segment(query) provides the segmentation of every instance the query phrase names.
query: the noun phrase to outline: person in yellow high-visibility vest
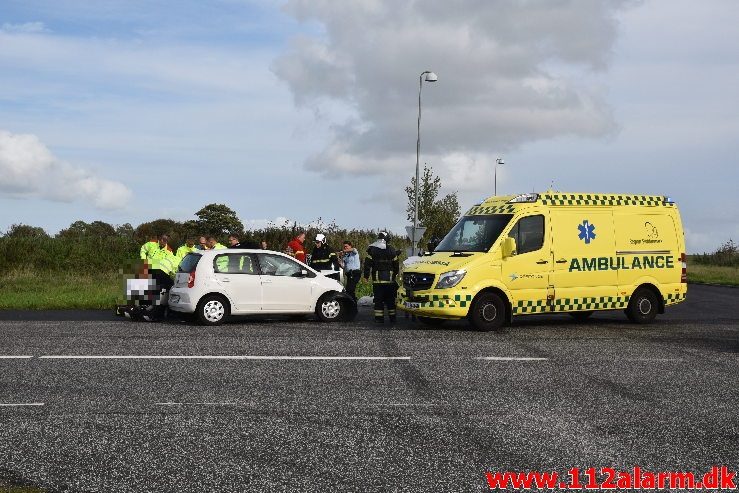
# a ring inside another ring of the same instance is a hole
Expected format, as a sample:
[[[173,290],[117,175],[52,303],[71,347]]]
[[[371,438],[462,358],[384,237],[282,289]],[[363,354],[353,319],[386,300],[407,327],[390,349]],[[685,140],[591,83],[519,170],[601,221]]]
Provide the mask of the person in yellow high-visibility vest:
[[[216,266],[219,272],[228,272],[228,255],[223,255],[218,257],[216,261]],[[220,243],[212,236],[208,236],[206,239],[206,242],[209,248],[213,250],[227,249],[227,247]]]
[[[150,235],[147,242],[142,245],[140,249],[140,260],[147,260],[153,258],[158,252],[160,248],[159,243],[159,237],[156,235]]]
[[[189,253],[196,251],[194,239],[188,238],[184,245],[180,246],[177,250],[175,255],[181,259],[185,257]]]

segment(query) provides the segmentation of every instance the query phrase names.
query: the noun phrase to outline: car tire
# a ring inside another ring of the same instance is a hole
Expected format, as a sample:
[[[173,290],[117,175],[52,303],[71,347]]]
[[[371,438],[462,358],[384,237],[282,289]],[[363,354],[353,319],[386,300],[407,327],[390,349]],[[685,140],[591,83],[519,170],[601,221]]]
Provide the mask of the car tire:
[[[347,304],[334,295],[327,295],[318,300],[316,307],[316,315],[321,322],[336,322],[345,320],[347,316],[348,308]]]
[[[627,308],[625,312],[629,320],[634,323],[645,324],[652,322],[655,318],[659,310],[659,306],[657,298],[653,292],[649,289],[643,288],[639,288],[631,297]]]
[[[595,311],[579,311],[577,312],[568,312],[569,316],[573,318],[576,322],[583,322],[587,320],[594,312]]]
[[[500,296],[491,292],[487,292],[478,296],[473,303],[468,316],[471,324],[474,329],[480,331],[487,331],[496,330],[503,326],[506,320],[506,308],[504,303]]]
[[[436,318],[423,316],[417,316],[417,320],[422,323],[429,326],[438,327],[443,325],[446,321],[445,319]]]
[[[200,300],[197,307],[197,315],[199,322],[203,325],[207,325],[211,326],[220,325],[229,316],[230,310],[229,304],[223,296],[219,295],[207,295]]]

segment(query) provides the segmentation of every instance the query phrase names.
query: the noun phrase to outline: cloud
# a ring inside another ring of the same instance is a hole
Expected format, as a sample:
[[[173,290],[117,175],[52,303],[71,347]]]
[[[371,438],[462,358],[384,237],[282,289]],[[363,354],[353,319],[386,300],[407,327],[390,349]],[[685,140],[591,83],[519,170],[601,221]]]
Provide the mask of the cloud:
[[[29,22],[20,24],[3,23],[0,27],[0,31],[7,33],[20,33],[24,34],[35,33],[43,33],[48,32],[43,22]]]
[[[415,161],[418,76],[425,69],[435,70],[440,81],[423,85],[422,158],[450,177],[457,171],[449,166],[463,166],[466,173],[497,155],[535,141],[569,135],[595,139],[615,133],[616,125],[602,88],[594,80],[608,65],[616,34],[616,13],[631,2],[603,0],[566,0],[559,2],[491,2],[484,0],[467,0],[460,2],[424,2],[381,0],[346,2],[331,0],[290,0],[284,9],[301,21],[316,21],[324,28],[320,35],[295,37],[290,48],[273,62],[272,71],[289,85],[298,106],[316,107],[331,102],[341,102],[351,109],[354,117],[334,123],[332,139],[325,148],[305,161],[306,168],[330,176],[371,174],[393,175],[401,163],[405,166]]]
[[[101,209],[116,209],[124,207],[132,195],[130,190],[120,182],[97,177],[92,173],[79,167],[57,159],[35,135],[25,134],[15,134],[0,129],[0,194],[18,197],[37,197],[55,201],[70,202],[77,200],[88,201],[95,207]]]

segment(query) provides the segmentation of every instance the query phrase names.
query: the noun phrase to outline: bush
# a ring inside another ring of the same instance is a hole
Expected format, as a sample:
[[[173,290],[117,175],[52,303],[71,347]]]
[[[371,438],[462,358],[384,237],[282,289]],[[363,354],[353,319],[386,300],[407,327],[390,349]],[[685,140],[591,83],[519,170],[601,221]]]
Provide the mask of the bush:
[[[731,239],[720,246],[717,250],[710,254],[706,253],[694,255],[690,256],[689,260],[698,264],[709,265],[735,267],[739,267],[739,248],[735,242]]]

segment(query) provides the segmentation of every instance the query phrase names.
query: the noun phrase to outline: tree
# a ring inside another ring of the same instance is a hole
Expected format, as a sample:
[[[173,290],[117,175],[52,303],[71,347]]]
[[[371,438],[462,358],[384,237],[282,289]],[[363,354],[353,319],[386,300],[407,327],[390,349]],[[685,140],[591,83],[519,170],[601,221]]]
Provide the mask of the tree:
[[[242,235],[244,227],[234,211],[227,206],[222,204],[214,204],[207,205],[194,214],[198,217],[196,222],[200,232],[204,234],[208,234],[220,237],[230,234]]]
[[[172,244],[179,244],[182,240],[180,232],[183,224],[170,219],[157,219],[152,221],[143,223],[136,227],[134,234],[134,239],[138,242],[143,243],[153,236],[159,236],[163,234],[169,235]]]
[[[93,221],[91,224],[81,220],[79,220],[72,223],[68,228],[61,230],[57,235],[61,237],[72,237],[76,238],[83,237],[96,237],[101,238],[114,236],[116,233],[115,228],[111,225],[102,221]]]
[[[419,223],[427,228],[420,245],[424,245],[432,238],[443,238],[457,221],[460,215],[460,207],[456,192],[447,195],[437,200],[442,185],[441,178],[433,174],[433,168],[424,166],[419,188],[418,212]],[[415,177],[412,177],[410,185],[404,188],[408,196],[407,217],[409,221],[413,220],[415,208],[414,194],[415,190]]]
[[[19,238],[21,237],[38,239],[43,238],[48,238],[49,236],[43,228],[22,224],[13,224],[8,230],[5,234],[6,237],[11,238]]]
[[[115,227],[115,234],[120,237],[133,238],[134,234],[134,229],[130,223],[125,223]]]

